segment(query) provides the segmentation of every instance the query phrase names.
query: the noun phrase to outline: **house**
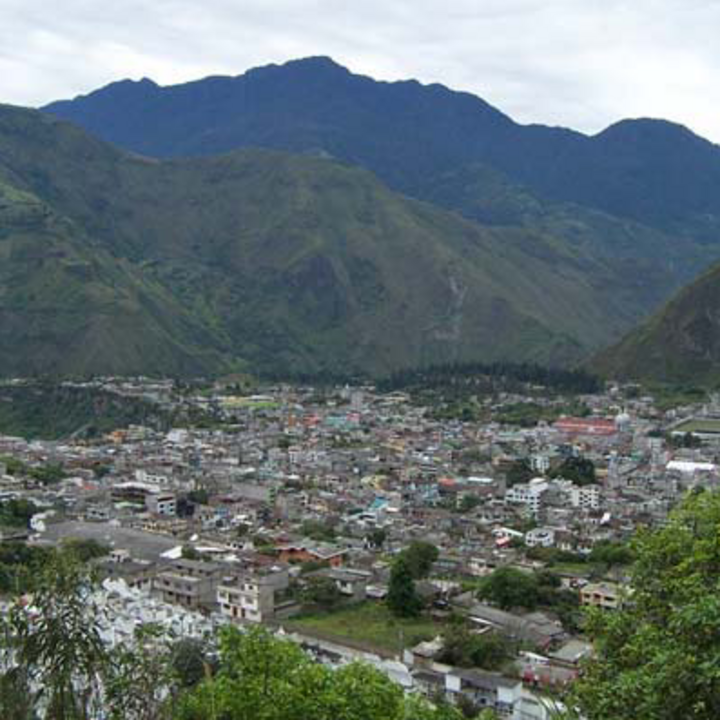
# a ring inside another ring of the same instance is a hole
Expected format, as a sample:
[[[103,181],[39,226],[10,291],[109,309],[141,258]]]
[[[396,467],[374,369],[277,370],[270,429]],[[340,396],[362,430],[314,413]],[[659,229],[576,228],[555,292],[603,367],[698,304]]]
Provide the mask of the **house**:
[[[622,591],[621,587],[613,583],[604,582],[602,583],[590,583],[581,588],[580,593],[580,599],[581,605],[588,607],[600,607],[606,609],[616,609],[621,605],[622,599]]]
[[[287,569],[277,566],[251,570],[235,576],[227,577],[217,586],[217,601],[221,614],[225,617],[237,622],[265,622],[275,617],[282,600],[282,593],[289,588],[289,577]]]
[[[175,493],[163,492],[148,494],[145,499],[145,504],[148,510],[155,515],[165,517],[174,517],[176,514],[176,498]]]
[[[153,583],[153,590],[161,596],[164,602],[175,604],[194,609],[206,608],[212,609],[216,601],[216,590],[226,568],[223,564],[211,562],[180,559],[175,561],[166,569],[157,574]]]
[[[506,491],[505,498],[507,503],[524,505],[534,516],[540,512],[542,496],[549,488],[549,482],[541,478],[535,478],[525,484],[516,484]]]
[[[570,492],[571,507],[583,509],[598,509],[600,505],[600,488],[595,484],[581,487],[573,487]]]
[[[553,622],[538,613],[530,615],[518,615],[481,603],[476,602],[468,609],[467,616],[470,621],[481,627],[494,629],[507,637],[529,643],[541,648],[545,648],[565,637],[565,632],[561,624]]]
[[[368,580],[371,574],[365,571],[361,571],[349,569],[342,569],[333,567],[319,572],[319,574],[332,579],[341,594],[349,598],[354,602],[358,602],[366,600]]]
[[[326,563],[332,567],[338,567],[343,565],[347,550],[328,543],[316,543],[309,541],[299,541],[301,542],[290,543],[277,547],[280,561],[285,563],[300,562],[313,562]]]
[[[555,543],[555,529],[547,527],[539,527],[528,531],[525,535],[525,544],[529,547],[552,547]]]
[[[522,691],[522,681],[508,678],[500,674],[476,669],[462,669],[456,668],[445,676],[445,691],[451,702],[457,703],[461,695],[465,697],[478,707],[492,709],[500,716],[509,718],[513,716],[514,706]]]

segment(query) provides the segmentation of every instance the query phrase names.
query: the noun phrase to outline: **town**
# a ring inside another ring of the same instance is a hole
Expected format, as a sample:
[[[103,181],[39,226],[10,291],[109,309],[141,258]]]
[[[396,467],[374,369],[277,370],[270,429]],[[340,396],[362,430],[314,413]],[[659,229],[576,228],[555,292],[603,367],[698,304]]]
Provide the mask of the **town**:
[[[83,545],[102,580],[97,599],[107,609],[103,638],[118,643],[142,623],[157,622],[177,637],[204,638],[219,624],[263,625],[299,644],[321,663],[340,664],[357,659],[372,663],[405,688],[476,711],[488,707],[500,717],[540,720],[551,717],[553,695],[572,682],[592,648],[583,634],[583,607],[600,607],[611,613],[629,599],[626,570],[632,559],[631,539],[639,528],[663,526],[671,509],[692,489],[719,486],[720,403],[712,396],[666,398],[633,384],[608,383],[589,393],[548,387],[525,380],[498,384],[485,377],[481,392],[421,388],[390,389],[373,384],[248,383],[243,377],[196,384],[144,378],[103,378],[66,385],[82,392],[99,392],[148,404],[173,423],[132,424],[102,433],[78,433],[55,441],[0,435],[0,589],[6,600],[22,589],[22,573],[12,562],[12,549]],[[35,381],[17,379],[0,388],[31,387]]]

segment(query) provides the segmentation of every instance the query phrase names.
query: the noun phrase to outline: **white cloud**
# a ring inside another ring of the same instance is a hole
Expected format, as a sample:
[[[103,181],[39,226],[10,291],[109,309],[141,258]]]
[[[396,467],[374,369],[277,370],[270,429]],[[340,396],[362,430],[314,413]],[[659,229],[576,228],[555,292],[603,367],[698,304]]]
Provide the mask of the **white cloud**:
[[[720,142],[720,84],[714,80],[720,70],[720,46],[715,39],[720,22],[720,3],[715,0],[429,0],[365,0],[361,3],[332,0],[120,0],[107,4],[91,0],[0,0],[0,101],[34,105],[92,90],[115,79],[147,76],[165,85],[213,74],[238,74],[251,67],[309,55],[328,54],[351,69],[382,79],[416,78],[476,93],[520,121],[567,125],[592,133],[623,117],[655,116],[678,121]]]

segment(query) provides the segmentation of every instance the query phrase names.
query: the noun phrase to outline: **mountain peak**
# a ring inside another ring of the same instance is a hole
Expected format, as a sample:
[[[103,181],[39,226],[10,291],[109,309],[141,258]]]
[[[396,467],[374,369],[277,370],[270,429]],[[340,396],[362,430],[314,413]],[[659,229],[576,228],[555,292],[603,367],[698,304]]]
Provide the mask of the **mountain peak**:
[[[311,56],[290,60],[282,65],[284,67],[299,67],[317,69],[324,69],[341,70],[347,73],[349,70],[335,61],[334,59],[329,56],[317,55],[319,56]]]
[[[684,125],[663,119],[643,117],[632,119],[624,119],[609,126],[595,137],[599,139],[615,141],[636,141],[641,139],[659,142],[666,141],[689,140],[707,142],[694,133]]]

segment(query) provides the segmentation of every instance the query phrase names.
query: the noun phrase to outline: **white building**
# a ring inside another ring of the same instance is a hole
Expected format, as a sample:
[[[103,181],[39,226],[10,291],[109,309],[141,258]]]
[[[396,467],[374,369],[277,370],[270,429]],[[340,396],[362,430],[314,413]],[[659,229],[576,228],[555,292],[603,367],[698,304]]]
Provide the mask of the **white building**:
[[[600,505],[600,490],[598,485],[589,485],[582,487],[573,487],[570,492],[570,498],[572,507],[584,509],[598,509]]]
[[[548,490],[549,484],[544,478],[536,478],[525,484],[518,484],[511,487],[505,494],[505,500],[510,503],[525,505],[534,516],[540,512],[542,495]]]

